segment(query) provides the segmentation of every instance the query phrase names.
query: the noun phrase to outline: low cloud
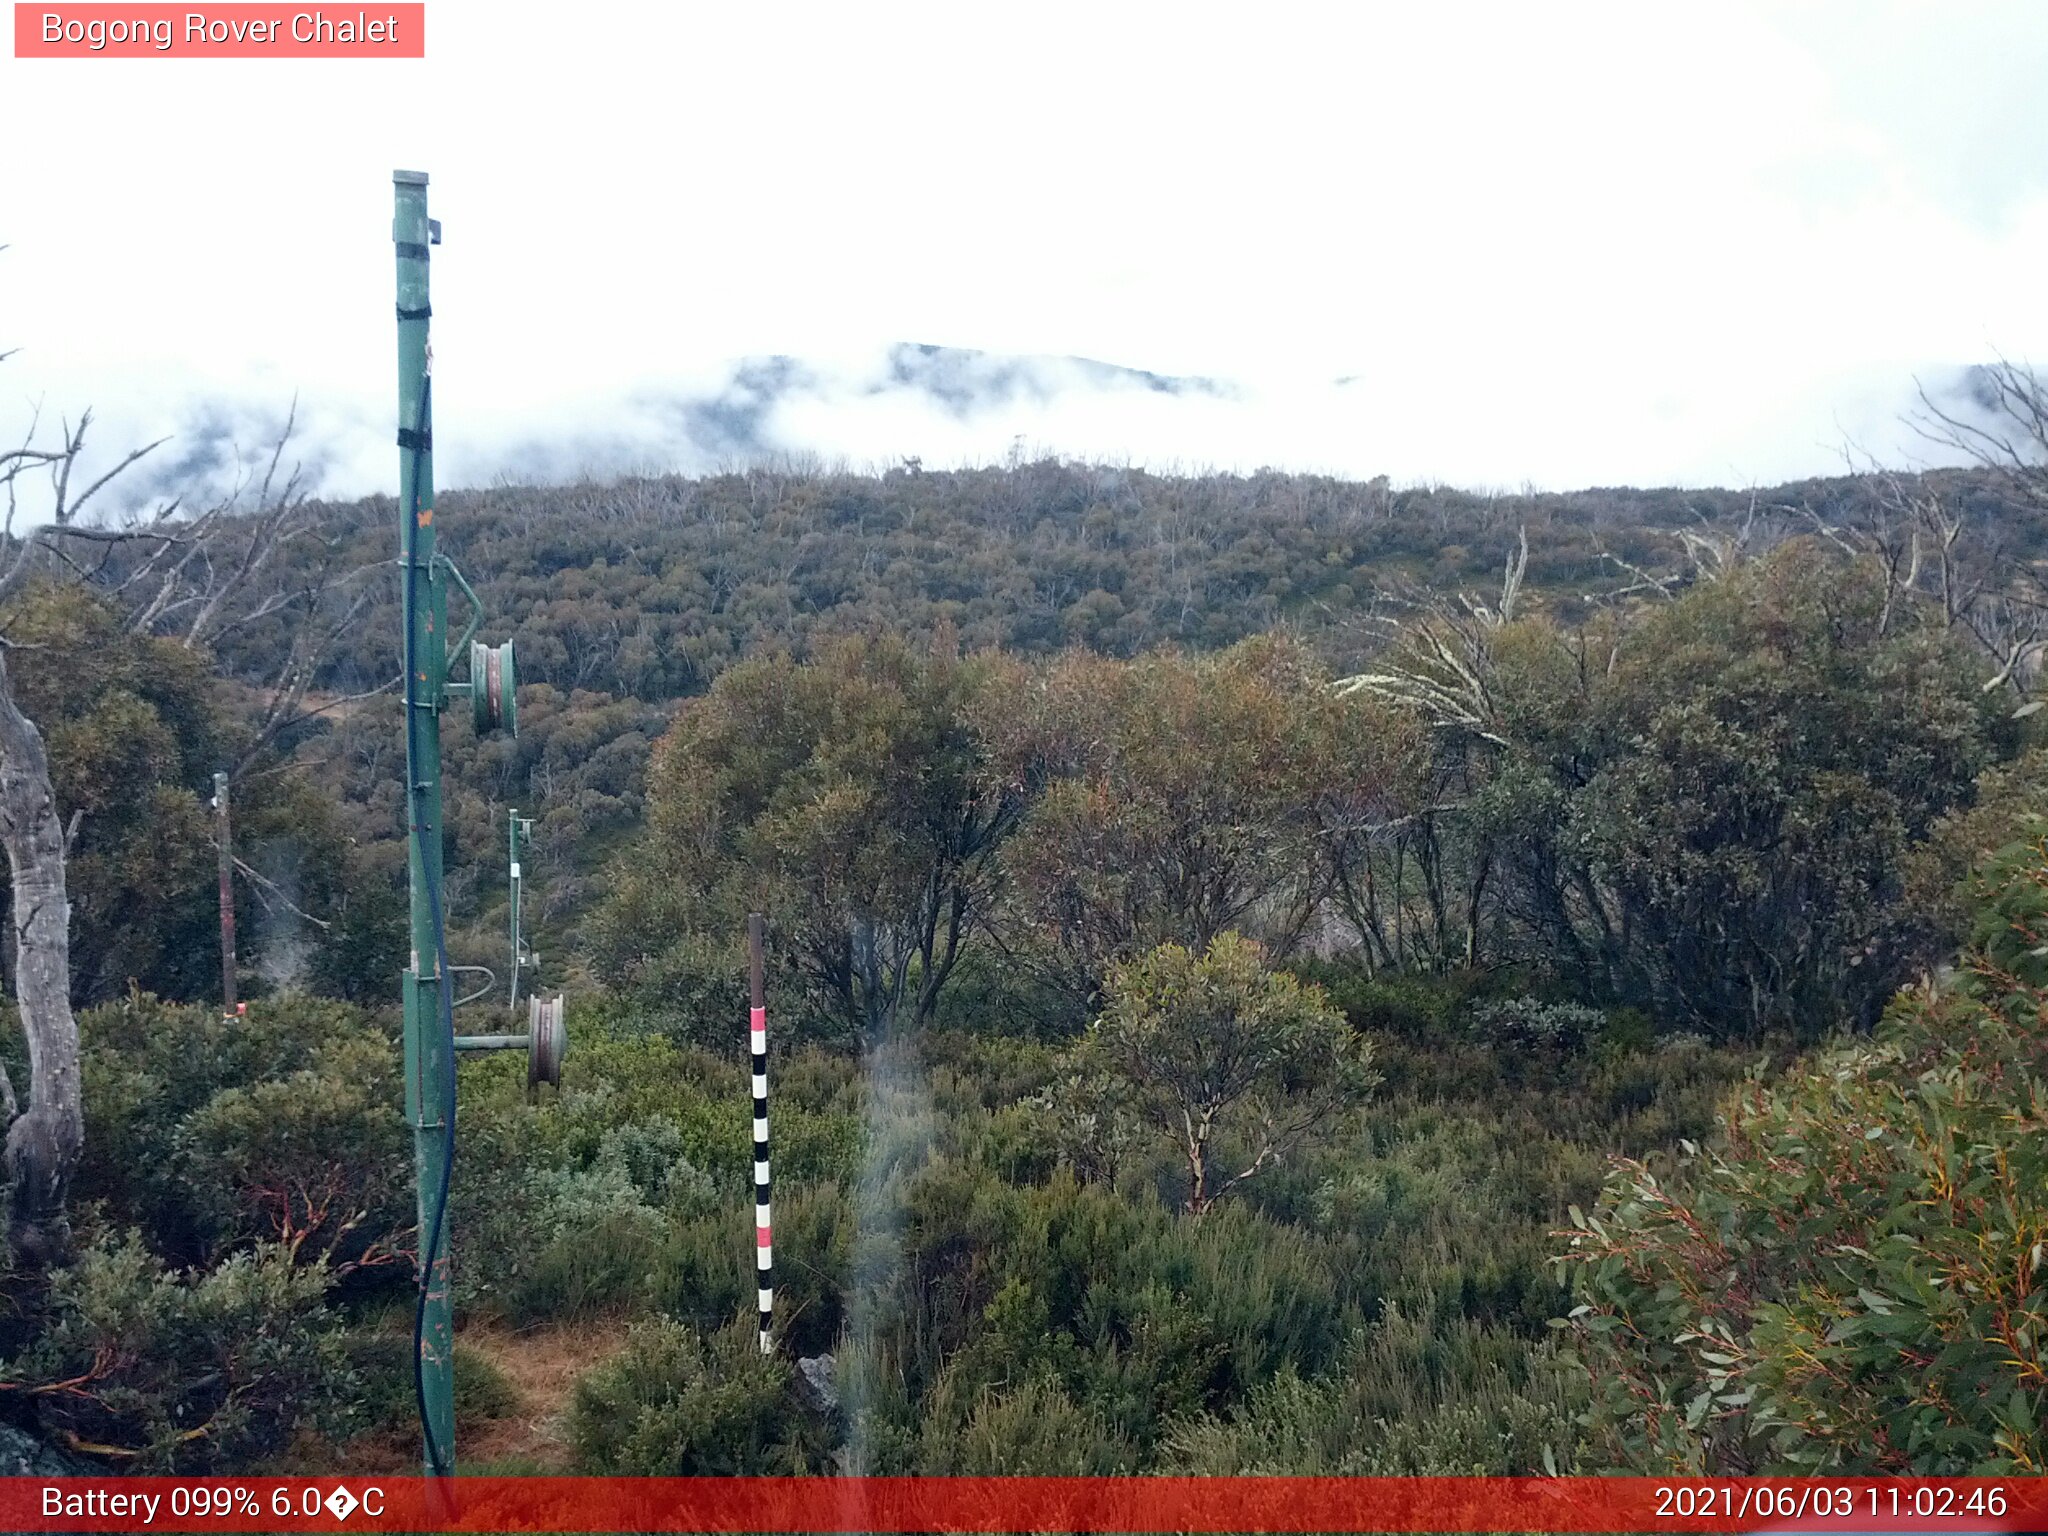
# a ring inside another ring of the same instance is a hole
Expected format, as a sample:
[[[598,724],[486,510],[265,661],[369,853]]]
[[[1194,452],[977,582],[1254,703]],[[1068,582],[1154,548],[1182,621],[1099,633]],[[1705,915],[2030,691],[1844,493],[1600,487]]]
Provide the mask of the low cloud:
[[[507,481],[549,483],[648,472],[704,473],[793,459],[873,472],[915,457],[931,469],[1000,462],[1021,452],[1186,472],[1282,469],[1483,487],[1766,483],[1842,471],[1851,460],[1909,467],[1958,459],[1910,424],[1921,385],[1937,405],[1964,418],[1989,423],[1995,403],[1978,364],[1760,383],[1732,413],[1711,378],[1616,379],[1612,393],[1543,391],[1539,381],[1476,365],[1456,370],[1457,389],[1407,370],[1356,373],[1321,380],[1256,382],[1166,373],[1097,360],[901,343],[852,359],[813,360],[783,355],[740,359],[698,381],[654,382],[523,401],[501,387],[472,399],[459,380],[437,376],[436,475],[443,488]],[[216,501],[260,481],[292,405],[217,392],[170,413],[118,399],[103,406],[95,435],[101,459],[166,432],[170,438],[124,482],[127,503]],[[395,487],[394,404],[310,395],[300,399],[285,462],[314,493],[347,498]]]

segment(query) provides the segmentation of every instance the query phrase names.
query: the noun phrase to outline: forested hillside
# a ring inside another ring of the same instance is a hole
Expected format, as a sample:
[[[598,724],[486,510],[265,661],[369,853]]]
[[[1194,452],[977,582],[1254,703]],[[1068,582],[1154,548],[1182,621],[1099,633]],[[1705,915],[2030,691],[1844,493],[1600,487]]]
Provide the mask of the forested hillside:
[[[792,472],[444,495],[437,525],[525,669],[517,740],[447,736],[455,960],[500,956],[506,810],[536,814],[546,978],[571,990],[571,1056],[558,1093],[501,1055],[464,1062],[453,1205],[464,1465],[515,1470],[993,1472],[2041,1471],[2040,1111],[2048,1025],[2038,959],[2048,762],[2039,734],[2039,517],[2006,475],[1848,478],[1764,491],[1488,496],[1284,476],[1183,479],[1050,463],[869,478]],[[200,647],[164,624],[121,622],[116,582],[47,581],[12,598],[8,669],[44,726],[70,840],[86,1130],[68,1263],[10,1273],[0,1413],[70,1452],[138,1470],[409,1465],[412,1183],[392,1007],[405,945],[392,504],[372,501],[308,512],[240,620]],[[754,1349],[744,922],[768,917],[778,1348]],[[220,1018],[206,792],[217,766],[234,768],[249,1016]]]
[[[1122,658],[1167,646],[1205,652],[1278,628],[1300,635],[1335,672],[1362,668],[1428,596],[1472,591],[1497,602],[1504,566],[1526,538],[1521,604],[1569,626],[1632,608],[1796,535],[1867,550],[1897,568],[1930,501],[1959,531],[1937,561],[1932,530],[1918,584],[1929,591],[1953,569],[1954,601],[1968,607],[2004,564],[2038,555],[2044,537],[1999,476],[1847,477],[1754,491],[1598,490],[1561,495],[1482,494],[1295,475],[1182,477],[1050,461],[959,473],[900,469],[878,477],[800,470],[444,493],[439,514],[451,550],[487,605],[486,634],[516,639],[523,683],[520,739],[477,744],[455,723],[448,849],[458,913],[481,919],[503,892],[497,857],[506,805],[540,815],[533,861],[550,951],[577,948],[599,869],[642,818],[647,754],[675,709],[742,657],[781,651],[804,658],[830,637],[881,630],[918,637],[946,630],[963,648],[1043,658],[1073,647]],[[351,700],[293,733],[313,784],[346,810],[346,837],[397,877],[396,707],[388,696],[354,698],[396,675],[397,589],[389,574],[397,514],[388,499],[320,508],[319,535],[296,544],[281,580],[349,584],[351,621],[318,656],[317,696]],[[238,627],[221,648],[223,670],[260,686],[286,650],[283,616]]]

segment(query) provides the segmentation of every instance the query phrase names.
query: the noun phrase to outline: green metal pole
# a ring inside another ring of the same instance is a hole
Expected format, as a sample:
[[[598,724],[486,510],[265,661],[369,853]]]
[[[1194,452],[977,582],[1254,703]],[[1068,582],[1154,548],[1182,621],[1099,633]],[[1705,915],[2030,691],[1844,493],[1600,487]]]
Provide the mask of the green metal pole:
[[[414,1131],[421,1270],[425,1292],[420,1343],[425,1470],[429,1476],[453,1473],[452,1340],[447,1223],[440,1205],[450,1144],[447,1111],[454,1067],[444,1031],[441,969],[435,919],[442,879],[442,817],[440,719],[445,689],[446,590],[436,568],[431,441],[428,250],[434,233],[427,215],[427,175],[397,170],[393,175],[398,321],[401,577],[413,675],[407,679],[411,921],[411,963],[403,979],[406,1109]],[[438,1241],[430,1240],[439,1215]]]

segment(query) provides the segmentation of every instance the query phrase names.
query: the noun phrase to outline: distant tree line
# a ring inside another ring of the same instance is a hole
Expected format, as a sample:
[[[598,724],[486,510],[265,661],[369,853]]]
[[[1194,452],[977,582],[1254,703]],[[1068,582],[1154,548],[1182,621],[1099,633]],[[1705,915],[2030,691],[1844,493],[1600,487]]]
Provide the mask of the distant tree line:
[[[459,720],[450,728],[446,851],[460,959],[489,961],[502,908],[502,813],[513,804],[540,821],[529,869],[550,964],[598,941],[616,959],[618,921],[589,921],[618,883],[606,866],[647,824],[649,751],[681,708],[714,736],[742,698],[708,699],[742,653],[834,677],[846,649],[952,647],[963,730],[1007,777],[1006,801],[965,805],[958,837],[1006,842],[971,852],[929,956],[891,928],[842,967],[841,1009],[892,1013],[904,988],[930,995],[973,942],[1018,943],[1027,912],[1036,966],[1072,1003],[1093,993],[1110,961],[1167,938],[1198,945],[1237,925],[1281,956],[1353,942],[1375,968],[1436,970],[1539,953],[1601,987],[1681,1016],[1742,1006],[1758,1024],[1790,1007],[1775,950],[1705,973],[1651,933],[1719,944],[1704,873],[1681,911],[1637,874],[1658,838],[1612,825],[1610,797],[1675,795],[1691,774],[1737,793],[1717,752],[1779,752],[1768,717],[1834,699],[1836,734],[1901,729],[1942,692],[1941,667],[1988,667],[1987,717],[2027,696],[2042,635],[2028,598],[2039,530],[2005,475],[1856,476],[1751,493],[1623,490],[1509,497],[1283,475],[1183,478],[1051,462],[1002,470],[865,477],[770,472],[450,494],[458,558],[522,647],[522,736],[477,742]],[[278,765],[237,788],[251,957],[282,979],[369,1001],[386,995],[403,951],[403,838],[394,676],[395,590],[377,579],[390,506],[305,506],[303,535],[278,547],[211,656],[143,658],[141,636],[75,655],[23,650],[16,671],[66,721],[55,768],[65,804],[98,806],[77,831],[78,1001],[118,996],[131,978],[170,997],[208,996],[218,987],[201,807],[214,759],[260,747]],[[1808,779],[1805,801],[1697,809],[1702,825],[1660,831],[1714,842],[1745,817],[1780,817],[1818,839],[1823,858],[1780,865],[1846,890],[1847,863],[1888,867],[1884,828]],[[1720,748],[1698,739],[1664,693],[1699,688],[1698,709],[1729,710],[1680,653],[1681,612],[1776,693]],[[286,718],[265,720],[280,662],[304,651],[282,598],[332,581],[352,571],[347,623],[316,649]],[[1841,590],[1785,594],[1788,628],[1731,595],[1786,542],[1802,542]],[[1214,846],[1153,845],[1164,823],[1103,819],[1118,797],[1199,809]],[[103,847],[126,816],[169,795],[150,817],[185,863],[151,869]],[[1946,806],[1977,753],[2005,750],[1973,728],[1925,758],[1945,779],[1927,792]],[[1865,722],[1843,692],[1863,665],[1884,669],[1890,712]],[[160,748],[106,713],[133,697],[165,724]],[[1834,960],[1866,1013],[1887,966]],[[1200,857],[1227,871],[1207,887],[1181,886],[1169,863]],[[1668,741],[1656,767],[1620,747],[1653,729]],[[1513,600],[1457,598],[1497,583],[1503,557],[1513,565]],[[1826,927],[1785,939],[1819,956],[1838,938]],[[79,634],[93,591],[80,582],[63,622]],[[1376,677],[1339,709],[1324,683]],[[139,685],[92,683],[128,654]],[[93,773],[71,770],[65,739],[92,746]],[[1106,628],[1087,619],[1099,591],[1123,616]],[[1573,832],[1529,840],[1570,802]],[[1773,876],[1724,868],[1724,895]],[[1853,747],[1811,770],[1861,774]],[[1791,912],[1811,907],[1790,885],[1764,893]],[[1913,770],[1870,749],[1886,784]],[[1919,841],[1925,816],[1912,811],[1893,840]],[[1270,665],[1312,681],[1249,681]],[[1859,899],[1872,911],[1886,899],[1874,874]],[[1251,647],[1214,674],[1200,658]],[[1918,940],[1872,932],[1885,953]],[[1764,667],[1757,646],[1799,665]]]
[[[1167,942],[1202,950],[1227,931],[1257,938],[1275,958],[1353,950],[1376,972],[1534,966],[1583,996],[1639,1007],[1674,1026],[1739,1037],[1867,1024],[1912,969],[1951,943],[1933,903],[1915,903],[1914,867],[1945,817],[1972,803],[1978,775],[2021,745],[2010,696],[1985,690],[1985,661],[1951,630],[1916,616],[1887,623],[1882,574],[1818,540],[1795,540],[1663,602],[1572,623],[1491,611],[1459,633],[1438,613],[1409,624],[1379,670],[1340,682],[1300,640],[1266,635],[1210,655],[1163,649],[1126,661],[1075,650],[1039,661],[890,636],[845,639],[805,661],[785,653],[740,663],[683,711],[654,761],[647,834],[618,865],[592,940],[601,974],[654,994],[726,968],[746,910],[770,912],[795,986],[821,1016],[870,1041],[931,1019],[947,980],[977,947],[1028,968],[1081,1019],[1097,1005],[1108,970]]]

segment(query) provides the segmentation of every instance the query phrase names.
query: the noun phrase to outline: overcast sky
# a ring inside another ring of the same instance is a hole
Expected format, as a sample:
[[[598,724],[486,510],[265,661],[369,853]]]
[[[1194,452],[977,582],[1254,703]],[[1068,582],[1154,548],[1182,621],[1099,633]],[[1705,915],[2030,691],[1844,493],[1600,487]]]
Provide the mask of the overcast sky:
[[[1750,484],[1839,469],[1847,445],[1899,462],[1918,450],[1899,424],[1917,376],[1940,389],[1995,353],[2048,360],[2048,5],[1589,5],[707,5],[429,0],[426,61],[0,61],[0,351],[0,429],[18,433],[34,400],[51,413],[98,405],[105,451],[169,430],[191,475],[225,442],[252,448],[296,393],[304,451],[331,492],[387,490],[395,475],[390,170],[424,168],[447,236],[434,261],[437,455],[443,486],[515,475],[705,466],[783,449],[874,468],[914,454],[933,466],[1039,451],[1181,468],[1287,467],[1475,485]]]

